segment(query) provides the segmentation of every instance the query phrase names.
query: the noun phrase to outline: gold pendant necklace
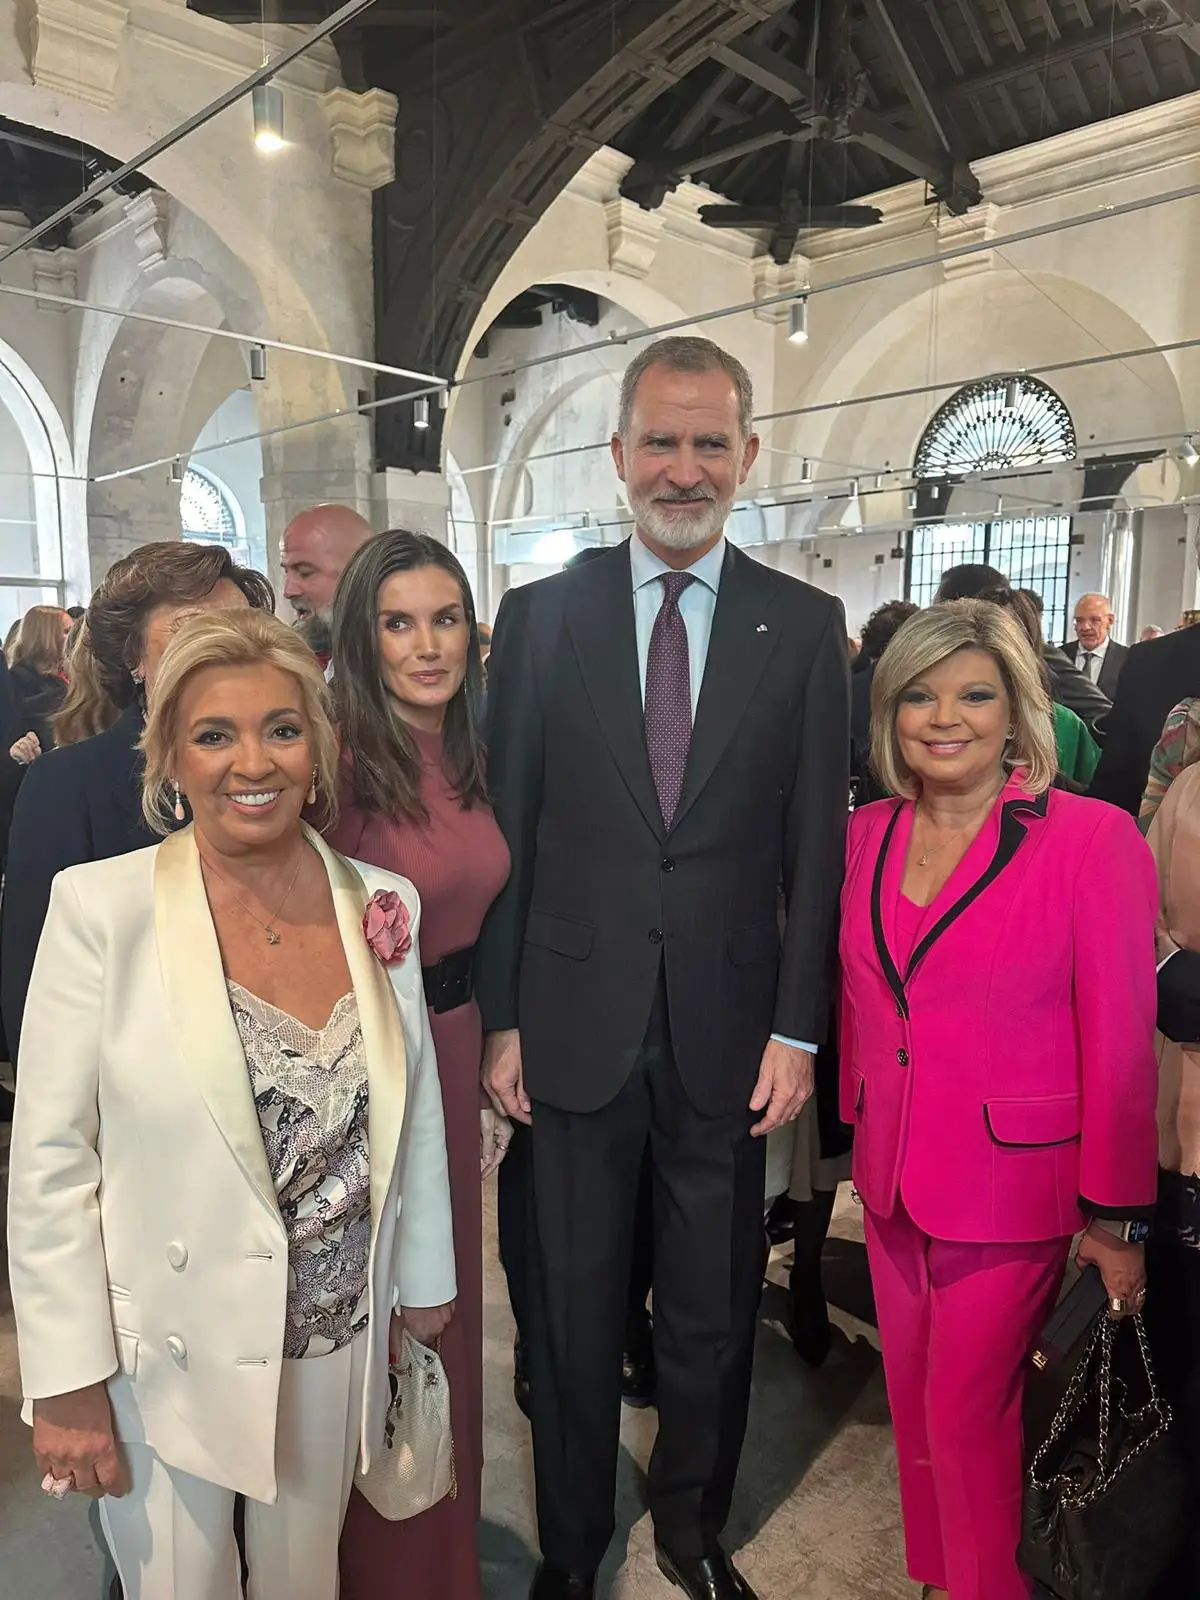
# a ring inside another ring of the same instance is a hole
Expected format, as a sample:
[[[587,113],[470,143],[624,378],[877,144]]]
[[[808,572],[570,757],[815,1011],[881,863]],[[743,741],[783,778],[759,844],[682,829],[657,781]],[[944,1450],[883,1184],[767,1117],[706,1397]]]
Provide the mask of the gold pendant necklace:
[[[273,927],[281,915],[297,883],[304,860],[304,847],[302,846],[295,871],[284,895],[271,918],[266,922],[245,902],[230,879],[212,862],[203,862],[229,889],[233,897],[244,913],[250,917],[264,930],[268,944],[275,947],[281,943],[282,935]]]

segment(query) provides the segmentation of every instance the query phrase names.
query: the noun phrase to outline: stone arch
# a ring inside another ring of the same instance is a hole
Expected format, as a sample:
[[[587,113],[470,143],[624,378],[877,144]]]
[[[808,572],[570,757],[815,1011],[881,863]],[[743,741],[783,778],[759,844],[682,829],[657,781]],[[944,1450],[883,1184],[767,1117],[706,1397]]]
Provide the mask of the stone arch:
[[[9,343],[0,341],[0,403],[13,419],[26,451],[33,480],[33,501],[37,535],[39,572],[55,582],[61,576],[69,602],[85,598],[90,591],[87,561],[87,525],[82,479],[63,419],[36,373]]]

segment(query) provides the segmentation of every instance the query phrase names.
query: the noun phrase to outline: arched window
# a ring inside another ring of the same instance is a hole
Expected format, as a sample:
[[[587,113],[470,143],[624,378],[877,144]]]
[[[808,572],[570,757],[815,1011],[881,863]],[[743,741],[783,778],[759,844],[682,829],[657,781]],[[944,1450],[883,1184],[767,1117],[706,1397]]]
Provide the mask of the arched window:
[[[180,501],[181,525],[184,538],[193,542],[216,543],[234,547],[241,543],[238,514],[232,497],[215,477],[194,467],[188,467],[183,478]]]
[[[918,508],[920,516],[931,517],[945,502],[945,484],[979,472],[1018,474],[1076,458],[1076,433],[1066,405],[1049,386],[1031,377],[999,375],[968,385],[951,397],[933,416],[917,449],[913,472],[919,481]],[[909,535],[908,596],[921,606],[931,603],[944,570],[967,561],[986,563],[1004,571],[1014,586],[1034,589],[1043,597],[1046,638],[1060,641],[1065,633],[1071,547],[1071,517],[1030,508],[1029,514],[1008,514],[989,520],[922,522]]]

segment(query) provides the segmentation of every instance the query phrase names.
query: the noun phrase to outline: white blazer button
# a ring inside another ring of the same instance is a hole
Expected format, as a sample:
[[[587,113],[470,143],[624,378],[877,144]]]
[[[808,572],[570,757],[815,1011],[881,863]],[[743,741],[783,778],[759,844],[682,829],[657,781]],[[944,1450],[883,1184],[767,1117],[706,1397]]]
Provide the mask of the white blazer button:
[[[167,1246],[166,1253],[167,1259],[171,1267],[177,1271],[182,1271],[186,1268],[189,1257],[187,1247],[179,1242],[172,1242]]]
[[[179,1364],[183,1364],[187,1358],[187,1348],[185,1342],[180,1337],[172,1335],[166,1339],[166,1348],[171,1357]]]

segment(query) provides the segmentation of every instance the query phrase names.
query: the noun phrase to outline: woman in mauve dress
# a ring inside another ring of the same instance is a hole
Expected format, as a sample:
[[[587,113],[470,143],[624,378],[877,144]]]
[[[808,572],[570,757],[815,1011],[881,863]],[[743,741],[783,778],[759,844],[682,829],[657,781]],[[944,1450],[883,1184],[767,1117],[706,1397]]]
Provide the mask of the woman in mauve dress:
[[[439,1347],[449,1381],[458,1493],[411,1520],[389,1524],[355,1492],[351,1500],[341,1543],[342,1600],[479,1600],[481,1590],[477,1544],[483,1457],[481,1180],[501,1161],[512,1131],[481,1090],[482,1029],[472,990],[472,953],[485,913],[509,876],[509,851],[487,803],[476,713],[482,686],[475,608],[467,579],[453,553],[428,536],[393,530],[373,537],[353,556],[339,584],[333,614],[334,688],[343,752],[341,810],[328,839],[336,849],[411,879],[422,900],[422,960],[445,1111],[458,1291],[456,1311]]]

